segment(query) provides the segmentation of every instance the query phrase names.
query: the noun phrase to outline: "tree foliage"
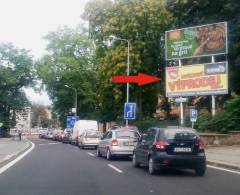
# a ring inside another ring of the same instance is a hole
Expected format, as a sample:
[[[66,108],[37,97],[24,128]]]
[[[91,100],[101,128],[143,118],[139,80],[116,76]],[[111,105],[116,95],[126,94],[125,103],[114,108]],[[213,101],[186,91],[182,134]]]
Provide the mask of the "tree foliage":
[[[213,117],[209,116],[204,116],[200,117],[196,124],[198,129],[202,131],[215,131],[223,133],[227,133],[229,131],[240,130],[240,111],[239,107],[240,103],[240,96],[234,96],[234,97],[228,100],[224,105],[224,110]]]
[[[96,42],[96,57],[98,64],[98,73],[101,85],[101,90],[99,94],[101,105],[101,111],[104,113],[114,112],[106,119],[110,120],[122,116],[123,104],[126,98],[126,89],[125,85],[113,84],[111,78],[115,75],[126,75],[127,55],[127,43],[123,41],[108,42],[110,36],[114,36],[118,38],[130,40],[130,74],[135,75],[139,72],[150,74],[163,77],[164,63],[164,50],[163,46],[164,42],[162,40],[165,30],[169,29],[172,25],[173,18],[171,14],[166,10],[164,1],[154,0],[127,0],[108,1],[92,0],[86,7],[84,17],[89,21],[89,29],[91,38]],[[151,84],[147,86],[139,87],[135,85],[131,85],[130,90],[130,101],[137,102],[139,115],[147,116],[151,116],[155,109],[157,101],[157,94],[163,91],[163,84]]]
[[[4,132],[1,133],[6,134],[9,128],[14,126],[16,121],[16,112],[21,110],[29,104],[22,88],[32,85],[33,83],[35,73],[33,63],[32,57],[28,53],[28,51],[14,47],[11,43],[2,43],[0,46],[0,120],[3,124],[2,128]]]
[[[49,33],[45,38],[48,42],[47,50],[48,52],[38,63],[38,73],[44,84],[53,102],[53,110],[59,113],[61,121],[64,127],[66,116],[70,114],[70,108],[74,107],[74,90],[64,87],[67,85],[77,90],[78,98],[78,106],[77,111],[81,118],[91,115],[96,107],[96,101],[97,80],[95,72],[95,67],[92,61],[93,51],[93,44],[87,37],[83,29],[79,27],[75,29],[64,27],[57,29],[57,31]]]

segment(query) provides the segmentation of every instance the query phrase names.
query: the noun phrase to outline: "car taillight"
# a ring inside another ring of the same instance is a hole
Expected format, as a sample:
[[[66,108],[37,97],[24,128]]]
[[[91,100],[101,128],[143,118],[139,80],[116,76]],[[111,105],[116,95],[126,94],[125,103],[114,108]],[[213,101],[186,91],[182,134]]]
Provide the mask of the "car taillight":
[[[162,151],[166,150],[166,148],[168,144],[167,142],[163,141],[158,141],[154,143],[154,146],[158,149],[162,150]]]
[[[114,146],[118,146],[118,142],[115,138],[114,141],[113,139],[111,145]]]
[[[198,140],[196,144],[199,150],[204,150],[204,142],[201,140],[199,140],[199,142]]]

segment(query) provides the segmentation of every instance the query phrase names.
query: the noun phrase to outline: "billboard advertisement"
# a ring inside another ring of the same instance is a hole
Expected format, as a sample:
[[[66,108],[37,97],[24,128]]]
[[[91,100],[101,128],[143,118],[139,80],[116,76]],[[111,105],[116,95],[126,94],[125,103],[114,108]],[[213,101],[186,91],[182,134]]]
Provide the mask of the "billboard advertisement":
[[[227,53],[227,25],[226,21],[221,23],[218,23],[206,25],[192,27],[179,29],[168,31],[165,34],[165,39],[166,51],[165,56],[167,60],[179,59],[214,55],[223,54]]]
[[[166,67],[166,96],[169,97],[190,96],[209,95],[228,94],[228,66],[227,62],[221,62],[217,63],[199,64],[186,66],[176,67]]]

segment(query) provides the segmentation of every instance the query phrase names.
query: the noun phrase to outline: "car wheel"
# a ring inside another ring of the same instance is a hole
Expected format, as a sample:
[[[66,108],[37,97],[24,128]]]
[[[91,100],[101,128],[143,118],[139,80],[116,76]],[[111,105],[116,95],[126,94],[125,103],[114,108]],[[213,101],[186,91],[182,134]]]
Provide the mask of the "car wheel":
[[[103,155],[100,153],[99,148],[97,148],[97,156],[100,157]]]
[[[152,175],[156,173],[154,161],[153,160],[151,156],[149,159],[148,168],[149,175],[150,174]]]
[[[108,148],[107,153],[106,157],[107,159],[108,160],[112,160],[112,156],[110,150]]]
[[[137,161],[135,153],[134,155],[133,153],[132,162],[133,167],[137,167],[135,168],[139,167],[140,163]]]
[[[199,167],[195,169],[195,175],[198,176],[204,176],[205,172],[206,172],[206,168],[204,167]]]

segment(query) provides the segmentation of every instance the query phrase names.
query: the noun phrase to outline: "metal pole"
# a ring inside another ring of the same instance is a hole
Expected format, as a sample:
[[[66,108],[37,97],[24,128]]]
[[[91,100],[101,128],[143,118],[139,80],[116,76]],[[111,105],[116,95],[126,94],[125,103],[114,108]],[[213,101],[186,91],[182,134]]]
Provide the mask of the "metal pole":
[[[128,49],[127,60],[127,76],[129,76],[130,72],[130,64],[129,66],[130,60],[130,42],[127,40],[126,40],[128,45]],[[127,83],[126,94],[127,92],[126,97],[126,101],[128,104],[129,100],[129,83]],[[126,126],[128,126],[128,120],[126,120]]]
[[[77,91],[74,87],[75,95],[75,102],[74,106],[75,104],[75,110],[76,108],[75,113],[75,120],[77,120]]]
[[[215,96],[213,95],[211,96],[212,108],[212,116],[215,116],[216,112],[215,98]],[[215,62],[215,58],[213,55],[211,58],[211,62],[214,63]]]
[[[184,123],[183,114],[183,103],[181,100],[180,105],[180,124],[182,127]],[[182,65],[180,58],[179,61],[179,67],[183,66]],[[179,97],[182,98],[182,97],[183,96]]]
[[[130,41],[126,39],[118,38],[113,36],[114,39],[122,41],[126,41],[128,45],[127,58],[127,76],[129,76],[130,72]],[[129,100],[129,83],[127,83],[126,90],[126,101],[128,104]],[[128,124],[128,120],[126,120],[126,127]]]

